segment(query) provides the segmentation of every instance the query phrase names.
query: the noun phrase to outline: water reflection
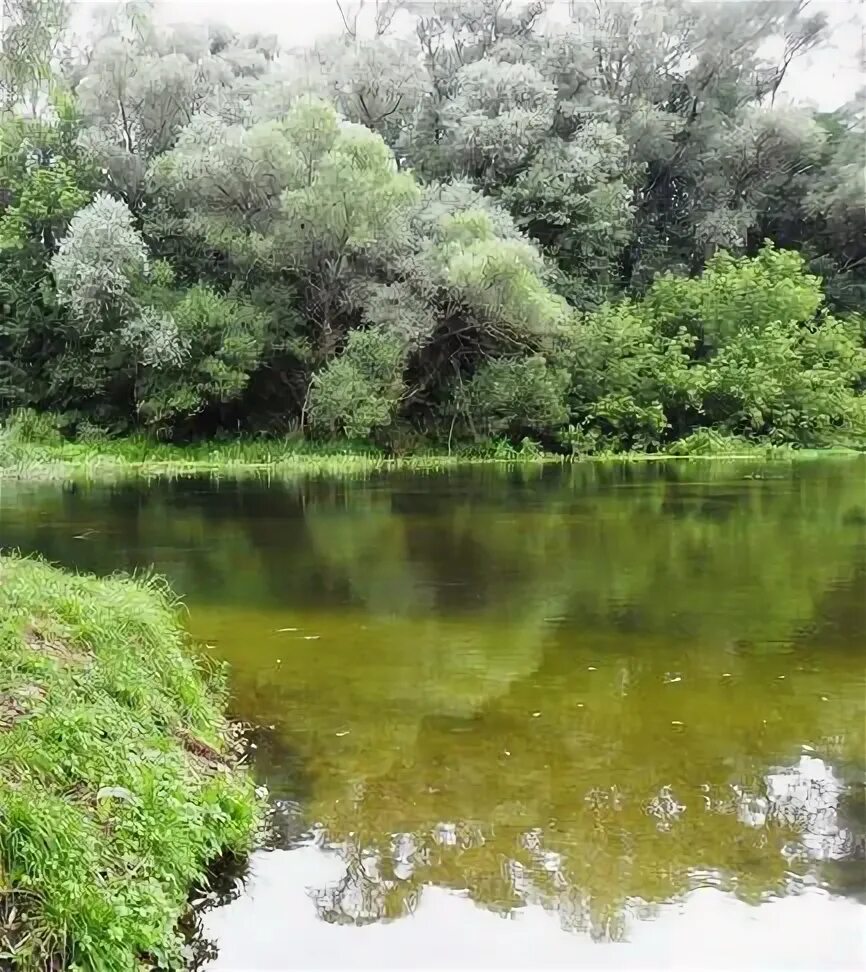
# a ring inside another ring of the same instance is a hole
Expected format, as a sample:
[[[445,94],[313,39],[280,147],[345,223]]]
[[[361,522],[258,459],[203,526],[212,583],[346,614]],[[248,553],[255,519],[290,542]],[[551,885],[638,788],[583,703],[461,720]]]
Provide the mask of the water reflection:
[[[864,700],[866,696],[866,462],[854,459],[767,467],[723,463],[469,471],[438,477],[400,475],[348,482],[131,484],[76,491],[4,484],[0,493],[0,540],[71,564],[102,571],[155,564],[187,598],[193,632],[232,665],[236,714],[256,724],[256,766],[277,800],[274,850],[255,858],[251,885],[234,905],[206,917],[226,964],[256,929],[249,963],[263,968],[287,952],[294,931],[311,943],[293,965],[357,965],[347,934],[374,966],[404,934],[380,928],[414,927],[418,954],[455,959],[439,939],[476,933],[507,966],[509,934],[483,916],[508,915],[534,944],[529,964],[607,963],[598,950],[582,960],[576,942],[606,942],[625,967],[633,954],[660,961],[664,928],[698,967],[708,958],[689,930],[752,940],[760,967],[794,967],[807,955],[823,968],[858,952],[864,888]],[[455,964],[485,964],[468,943]],[[806,915],[815,941],[805,943],[798,924]],[[771,924],[789,921],[780,945]]]
[[[631,902],[623,919],[626,940],[599,946],[588,937],[561,931],[544,910],[528,907],[506,920],[474,907],[467,897],[430,886],[413,914],[398,921],[355,927],[322,923],[310,907],[306,888],[336,881],[341,862],[311,846],[288,853],[278,852],[260,857],[248,893],[222,913],[206,915],[206,925],[222,942],[213,970],[221,972],[253,968],[258,970],[347,968],[372,969],[443,968],[506,969],[711,969],[800,970],[861,968],[864,953],[862,907],[815,889],[763,905],[759,912],[708,886],[691,892],[675,905],[653,911],[639,901]]]

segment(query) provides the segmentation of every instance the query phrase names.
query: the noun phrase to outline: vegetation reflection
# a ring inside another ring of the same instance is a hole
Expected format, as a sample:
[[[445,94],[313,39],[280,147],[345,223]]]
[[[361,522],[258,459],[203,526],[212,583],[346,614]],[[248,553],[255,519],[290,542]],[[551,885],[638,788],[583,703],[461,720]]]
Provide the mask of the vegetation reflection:
[[[534,901],[558,913],[562,924],[606,939],[623,937],[627,913],[644,914],[699,885],[711,884],[753,903],[819,883],[836,892],[862,893],[864,697],[862,590],[866,576],[864,465],[856,459],[786,464],[604,465],[455,473],[447,477],[406,476],[282,485],[175,483],[140,492],[133,484],[69,494],[48,486],[3,493],[5,539],[93,569],[154,563],[186,594],[194,631],[233,666],[237,714],[271,729],[262,740],[257,764],[277,796],[291,799],[325,851],[342,855],[347,869],[341,882],[314,890],[313,903],[324,920],[357,923],[395,917],[414,909],[427,884],[465,890],[480,904],[504,912]]]

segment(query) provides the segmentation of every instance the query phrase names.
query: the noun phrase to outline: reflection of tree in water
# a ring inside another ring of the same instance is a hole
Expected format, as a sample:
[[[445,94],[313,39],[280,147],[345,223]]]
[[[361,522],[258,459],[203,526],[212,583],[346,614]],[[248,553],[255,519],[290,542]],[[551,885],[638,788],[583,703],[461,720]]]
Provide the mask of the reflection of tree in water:
[[[269,818],[267,822],[265,845],[270,849],[289,849],[303,842],[307,838],[308,828],[302,809],[303,803],[311,797],[312,782],[306,760],[297,748],[283,735],[265,727],[251,727],[246,734],[250,757],[254,763],[257,782],[267,787],[269,800]]]
[[[606,939],[625,935],[627,917],[708,883],[753,901],[818,880],[853,894],[863,890],[862,868],[850,865],[862,852],[863,670],[850,648],[863,629],[862,466],[830,463],[773,466],[766,479],[745,479],[757,467],[737,464],[580,465],[568,470],[474,471],[436,478],[400,476],[366,482],[297,482],[269,488],[163,485],[139,497],[134,487],[118,487],[107,504],[103,493],[3,496],[5,541],[98,571],[153,561],[190,599],[193,621],[223,617],[219,650],[232,661],[239,716],[278,725],[256,760],[278,799],[283,841],[291,845],[301,834],[299,803],[348,862],[342,883],[320,890],[316,905],[328,920],[362,922],[404,914],[427,883],[468,891],[478,903],[505,912],[534,901],[558,913],[563,924]],[[829,783],[799,762],[803,744],[833,769]],[[70,536],[42,529],[56,518]],[[97,527],[85,542],[71,537]]]
[[[384,920],[399,918],[415,911],[421,890],[408,881],[400,869],[400,861],[384,857],[374,852],[365,851],[356,839],[350,838],[341,845],[330,847],[331,851],[338,853],[346,864],[346,872],[339,881],[309,892],[319,917],[328,923],[362,925]]]
[[[862,473],[847,463],[779,464],[755,479],[754,463],[579,465],[566,469],[472,470],[436,477],[396,475],[387,479],[218,482],[187,481],[84,487],[69,495],[51,483],[37,489],[5,483],[3,497],[4,544],[42,552],[59,562],[102,572],[155,565],[191,603],[207,605],[356,607],[374,615],[410,618],[490,613],[506,618],[549,604],[582,621],[629,629],[679,630],[682,634],[760,640],[809,621],[815,605],[830,586],[849,575],[862,544],[855,516],[863,514]],[[64,527],[46,531],[46,518]]]
[[[821,882],[823,863],[861,862],[865,829],[842,814],[847,786],[822,759],[805,755],[797,764],[768,772],[759,790],[750,791],[738,785],[698,788],[703,799],[691,807],[679,802],[669,787],[663,787],[640,809],[648,822],[643,834],[632,829],[632,818],[615,821],[625,808],[620,790],[589,789],[586,794],[585,837],[563,843],[557,825],[519,830],[441,821],[426,831],[395,833],[383,849],[375,839],[367,846],[357,836],[332,841],[326,829],[318,831],[317,843],[344,860],[347,869],[339,882],[311,891],[318,915],[327,922],[359,924],[399,918],[416,910],[425,884],[468,890],[476,901],[503,914],[532,904],[556,912],[564,930],[587,933],[596,941],[625,941],[631,919],[653,918],[659,904],[676,899],[695,888],[710,886],[734,893],[754,903]],[[701,850],[713,854],[712,842],[694,841],[687,832],[689,815],[727,824],[727,840],[741,845],[740,871],[700,864]],[[669,855],[652,855],[644,846],[652,830],[672,840]],[[643,871],[637,857],[649,855],[653,884],[633,882]],[[614,868],[618,885],[595,879],[601,870],[607,879]],[[692,854],[687,857],[677,854],[677,842]]]
[[[224,855],[211,863],[204,880],[190,892],[189,907],[178,925],[184,940],[184,951],[185,967],[196,972],[207,967],[218,956],[218,945],[205,932],[203,918],[207,912],[226,906],[239,897],[249,876],[249,859],[236,857],[232,855]]]
[[[837,812],[840,829],[848,834],[848,842],[844,853],[834,855],[823,864],[823,875],[829,886],[866,904],[866,774],[854,771],[842,776],[843,786]]]
[[[535,903],[557,912],[564,926],[614,940],[625,934],[629,915],[650,913],[654,905],[676,899],[695,887],[710,885],[754,903],[822,882],[838,890],[831,869],[859,854],[864,832],[843,818],[847,782],[838,767],[849,766],[853,780],[862,769],[863,678],[858,658],[827,657],[823,666],[814,646],[790,647],[784,655],[693,650],[669,643],[630,641],[628,646],[595,638],[597,666],[579,667],[581,655],[564,635],[547,643],[542,667],[512,682],[507,693],[490,698],[472,717],[427,717],[404,747],[386,763],[353,760],[350,777],[339,777],[340,760],[328,757],[328,740],[319,755],[338,771],[317,782],[309,811],[324,824],[330,841],[339,847],[349,833],[366,835],[359,853],[377,862],[363,871],[367,885],[381,877],[380,893],[399,896],[391,910],[380,901],[380,914],[399,915],[406,884],[419,891],[426,883],[468,892],[477,903],[502,912]],[[806,754],[785,767],[783,760],[799,749]],[[393,834],[403,834],[396,852]]]

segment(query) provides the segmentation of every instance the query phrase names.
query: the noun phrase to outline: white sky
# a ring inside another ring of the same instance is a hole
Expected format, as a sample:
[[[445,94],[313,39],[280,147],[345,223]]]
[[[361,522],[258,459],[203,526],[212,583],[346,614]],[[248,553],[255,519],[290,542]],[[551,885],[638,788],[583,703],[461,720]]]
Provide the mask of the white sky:
[[[866,0],[811,0],[810,9],[826,12],[832,25],[831,42],[792,65],[783,90],[794,100],[812,103],[822,109],[832,109],[852,99],[864,83],[866,58]],[[223,22],[242,32],[277,33],[282,48],[305,46],[321,36],[338,32],[342,26],[336,0],[156,0],[160,18],[168,22]],[[76,24],[84,24],[102,0],[78,0]],[[568,0],[553,0],[553,16],[567,16]],[[357,7],[358,0],[342,0],[343,9],[348,12]],[[371,11],[375,0],[367,0],[366,9]]]

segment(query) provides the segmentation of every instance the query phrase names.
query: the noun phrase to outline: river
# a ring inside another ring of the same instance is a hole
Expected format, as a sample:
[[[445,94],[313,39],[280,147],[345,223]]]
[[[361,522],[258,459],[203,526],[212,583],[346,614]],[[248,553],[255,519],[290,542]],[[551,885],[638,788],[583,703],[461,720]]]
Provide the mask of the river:
[[[191,631],[211,656],[231,663],[232,714],[253,726],[255,772],[270,788],[276,827],[273,845],[254,854],[246,884],[201,920],[212,947],[208,969],[506,967],[845,969],[866,965],[866,807],[866,457],[771,463],[689,462],[469,468],[445,473],[391,473],[351,479],[194,479],[106,484],[0,483],[0,546],[41,553],[60,564],[102,573],[156,567],[185,599]]]

